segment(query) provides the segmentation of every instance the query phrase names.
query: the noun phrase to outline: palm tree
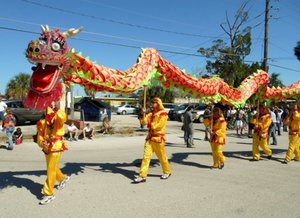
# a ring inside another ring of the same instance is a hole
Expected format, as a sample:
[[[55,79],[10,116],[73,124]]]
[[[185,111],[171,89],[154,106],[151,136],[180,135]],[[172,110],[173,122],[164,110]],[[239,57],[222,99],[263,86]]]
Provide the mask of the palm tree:
[[[20,73],[17,75],[12,79],[11,79],[7,85],[5,92],[6,97],[9,99],[21,99],[23,100],[28,92],[29,88],[30,80],[31,75],[24,73]]]

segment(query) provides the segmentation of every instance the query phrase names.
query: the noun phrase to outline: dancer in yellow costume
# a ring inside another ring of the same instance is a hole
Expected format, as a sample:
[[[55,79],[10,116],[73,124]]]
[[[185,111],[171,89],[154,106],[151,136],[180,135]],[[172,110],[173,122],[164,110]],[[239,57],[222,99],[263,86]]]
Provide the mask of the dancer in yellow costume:
[[[54,188],[56,180],[59,182],[58,189],[63,189],[66,183],[70,178],[69,176],[65,176],[61,171],[59,167],[59,161],[61,156],[61,152],[67,149],[67,144],[63,141],[64,131],[64,124],[67,118],[66,113],[56,107],[54,101],[51,106],[46,109],[44,117],[39,120],[37,124],[37,143],[42,149],[45,155],[46,160],[47,172],[47,177],[42,190],[43,197],[39,204],[45,205],[49,203],[55,199],[54,192]]]
[[[258,114],[255,115],[251,120],[251,122],[255,125],[254,130],[253,140],[252,149],[253,159],[250,160],[253,161],[259,161],[260,157],[259,145],[262,148],[268,159],[272,159],[272,152],[268,145],[268,130],[272,122],[272,121],[269,109],[266,105],[261,105],[263,106],[260,106]]]
[[[291,161],[293,154],[295,155],[295,161],[300,161],[300,150],[299,146],[300,126],[300,105],[295,105],[293,109],[287,119],[287,120],[283,121],[289,126],[289,146],[286,155],[285,159],[283,162],[284,164],[288,164],[290,160]]]
[[[147,124],[148,128],[148,133],[144,147],[144,152],[143,159],[141,164],[139,176],[133,180],[137,183],[145,182],[148,171],[149,166],[153,152],[157,155],[163,170],[163,174],[160,179],[168,179],[171,174],[170,166],[165,151],[165,133],[166,125],[168,118],[168,116],[164,109],[162,102],[160,98],[155,97],[151,102],[151,112],[143,117],[143,124]]]
[[[204,119],[204,125],[209,128],[210,138],[211,147],[212,151],[213,161],[212,169],[216,169],[217,168],[221,169],[224,167],[225,157],[223,154],[223,145],[225,144],[226,140],[226,128],[227,124],[223,115],[222,111],[218,107],[214,107],[212,116],[208,118]]]

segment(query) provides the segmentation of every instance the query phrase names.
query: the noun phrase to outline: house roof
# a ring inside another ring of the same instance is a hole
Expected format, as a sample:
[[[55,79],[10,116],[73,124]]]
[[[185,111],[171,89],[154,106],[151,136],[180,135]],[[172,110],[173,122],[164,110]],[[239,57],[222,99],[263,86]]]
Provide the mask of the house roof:
[[[105,108],[110,109],[110,105],[98,99],[92,99],[88,97],[84,97],[76,103],[75,104],[75,108],[76,108],[85,102],[88,102],[93,105],[99,108]]]

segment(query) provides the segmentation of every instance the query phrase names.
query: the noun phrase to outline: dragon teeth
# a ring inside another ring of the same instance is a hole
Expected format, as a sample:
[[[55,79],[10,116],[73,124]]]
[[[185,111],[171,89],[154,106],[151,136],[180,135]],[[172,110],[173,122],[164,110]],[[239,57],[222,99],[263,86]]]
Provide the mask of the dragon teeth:
[[[47,63],[42,63],[42,69],[45,70],[46,64]]]

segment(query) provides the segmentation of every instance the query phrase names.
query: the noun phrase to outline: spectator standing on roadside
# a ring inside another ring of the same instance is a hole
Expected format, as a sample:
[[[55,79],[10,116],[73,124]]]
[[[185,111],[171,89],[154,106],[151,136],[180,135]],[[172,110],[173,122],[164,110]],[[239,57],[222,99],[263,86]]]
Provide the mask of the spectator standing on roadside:
[[[211,115],[211,106],[208,105],[205,110],[204,113],[203,118],[205,119],[209,119]],[[211,140],[210,139],[209,134],[209,127],[207,126],[205,126],[205,136],[204,140],[207,141]],[[230,112],[228,113],[227,111],[227,114],[230,114]]]
[[[192,112],[193,110],[193,106],[191,105],[189,105],[186,110],[184,114],[183,127],[185,133],[184,134],[186,142],[186,144],[188,148],[192,148],[194,143],[193,142],[194,129],[193,124],[193,116]]]
[[[241,136],[243,135],[244,121],[245,112],[243,110],[239,110],[236,114],[236,119],[235,123],[236,131],[237,136]]]
[[[3,130],[6,134],[8,143],[8,150],[12,150],[14,149],[13,134],[15,129],[16,121],[15,117],[14,117],[9,109],[6,110],[6,115],[4,116],[3,125]]]
[[[274,141],[270,144],[272,145],[277,145],[276,130],[277,127],[276,122],[277,122],[276,115],[274,111],[274,107],[272,107],[269,112],[271,117],[271,123],[269,127],[268,134],[268,142],[270,143],[270,137],[272,137],[272,141]]]
[[[254,125],[251,121],[253,117],[256,113],[255,109],[253,108],[254,107],[250,108],[247,115],[248,131],[248,138],[252,138],[253,133]]]
[[[287,122],[284,121],[289,117],[289,109],[287,108],[286,107],[281,115],[281,119],[283,124],[283,132],[288,132],[288,127]]]
[[[4,102],[2,97],[0,95],[0,127],[4,126],[3,125],[3,122],[5,118],[4,115],[7,108],[7,106],[5,102]]]
[[[282,123],[281,116],[283,112],[284,111],[276,106],[274,111],[276,118],[276,129],[278,133],[278,137],[279,136],[281,135],[281,127]]]

